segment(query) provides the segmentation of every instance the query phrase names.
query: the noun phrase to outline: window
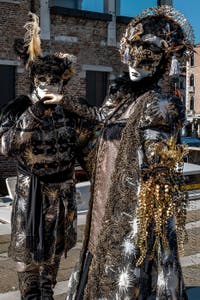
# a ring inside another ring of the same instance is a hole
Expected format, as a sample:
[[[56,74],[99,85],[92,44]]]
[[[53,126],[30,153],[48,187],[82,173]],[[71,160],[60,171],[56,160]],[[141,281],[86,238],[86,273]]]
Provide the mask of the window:
[[[53,6],[53,5],[62,7],[67,8],[77,9],[89,11],[98,12],[104,12],[104,0],[55,0],[51,1],[51,6]]]
[[[195,75],[191,74],[190,79],[190,86],[194,86],[194,76]]]
[[[1,81],[0,88],[0,106],[1,106],[11,100],[15,97],[15,66],[4,65],[0,65],[0,83]]]
[[[182,101],[185,106],[186,104],[186,100],[184,95],[182,95]]]
[[[108,80],[108,72],[92,71],[86,71],[86,97],[87,101],[90,105],[97,106],[101,106],[103,102],[107,92]]]
[[[54,5],[63,7],[70,8],[79,9],[80,7],[80,5],[82,1],[76,0],[54,0],[56,1],[52,1]]]
[[[194,52],[191,56],[190,63],[191,66],[194,66]]]
[[[194,98],[195,97],[191,96],[190,101],[190,110],[194,110]]]
[[[104,0],[82,0],[81,3],[82,1],[81,9],[84,10],[98,12],[102,12],[103,14],[104,10]]]
[[[157,0],[139,0],[141,1],[133,0],[116,0],[116,13],[118,16],[122,16],[133,17],[140,13],[142,10],[148,8],[148,7],[157,6]]]
[[[184,81],[185,80],[180,80],[180,89],[184,89],[185,88]]]
[[[102,13],[107,13],[108,11],[109,1],[111,0],[51,0],[51,6],[59,6],[65,8],[70,8],[83,10]],[[144,9],[149,8],[147,7],[157,6],[158,2],[157,0],[139,0],[141,1],[135,0],[115,0],[116,6],[116,15],[119,16],[124,16],[133,17],[138,14]]]

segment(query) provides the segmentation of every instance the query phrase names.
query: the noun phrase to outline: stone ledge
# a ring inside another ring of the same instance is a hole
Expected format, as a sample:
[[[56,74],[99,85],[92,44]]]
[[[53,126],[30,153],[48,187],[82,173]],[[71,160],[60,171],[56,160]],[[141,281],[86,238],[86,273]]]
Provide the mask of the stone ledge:
[[[20,4],[21,1],[17,0],[16,1],[14,0],[0,0],[0,3],[9,3],[16,4]]]
[[[11,225],[9,224],[0,224],[0,244],[6,243],[10,241]]]

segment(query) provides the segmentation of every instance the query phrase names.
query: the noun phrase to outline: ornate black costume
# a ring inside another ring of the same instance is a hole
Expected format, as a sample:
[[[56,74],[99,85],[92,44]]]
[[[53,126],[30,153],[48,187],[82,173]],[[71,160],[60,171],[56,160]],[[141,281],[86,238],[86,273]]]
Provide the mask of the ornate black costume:
[[[11,253],[14,259],[29,264],[32,260],[32,256],[26,247],[26,236],[25,226],[27,219],[26,213],[28,208],[27,198],[31,199],[29,193],[32,176],[34,176],[38,179],[41,190],[40,195],[40,200],[43,204],[43,210],[45,213],[44,243],[42,251],[44,251],[42,260],[47,261],[51,261],[55,255],[61,253],[65,248],[65,253],[76,244],[76,206],[74,196],[74,169],[75,159],[81,156],[81,149],[88,138],[89,129],[85,122],[70,114],[60,105],[55,106],[50,115],[44,115],[50,108],[38,102],[32,105],[14,122],[8,116],[1,125],[1,150],[4,155],[17,159],[18,163],[18,177],[15,203],[13,212],[12,223],[16,225],[12,229]],[[36,257],[36,261],[40,259]]]
[[[50,115],[44,115],[50,109],[39,102],[30,106],[18,119],[14,121],[8,116],[1,125],[1,152],[7,156],[12,157],[18,161],[18,170],[16,196],[13,204],[11,241],[10,250],[10,254],[15,261],[22,262],[29,266],[34,261],[49,264],[54,261],[56,256],[60,256],[64,250],[65,254],[76,244],[76,223],[77,211],[76,213],[74,170],[75,159],[78,159],[81,155],[81,150],[88,138],[91,131],[86,123],[73,115],[66,112],[61,105],[55,106]],[[34,236],[27,229],[29,218],[35,218],[34,231]],[[34,239],[34,245],[27,246],[29,238]],[[34,195],[36,203],[35,206],[35,212],[33,207]]]
[[[17,160],[18,166],[16,193],[13,205],[11,224],[12,225],[11,240],[9,251],[10,255],[16,262],[22,299],[52,299],[52,288],[56,282],[56,277],[61,256],[74,246],[76,242],[76,235],[77,211],[75,197],[75,178],[74,174],[75,160],[84,163],[84,148],[93,131],[93,125],[66,111],[63,105],[45,105],[44,100],[50,93],[54,96],[56,92],[62,95],[62,88],[72,75],[72,62],[69,55],[57,54],[37,57],[29,63],[30,72],[33,88],[31,96],[20,96],[7,106],[2,113],[0,129],[0,145],[2,154]],[[37,17],[31,14],[32,19]],[[33,28],[38,28],[34,24]]]
[[[169,236],[170,244],[168,248],[163,247],[153,260],[149,260],[150,252],[145,258],[142,267],[136,267],[136,263],[139,256],[136,240],[137,227],[136,208],[138,200],[138,193],[141,183],[141,172],[145,172],[149,165],[155,163],[152,153],[152,146],[161,141],[166,141],[172,136],[176,136],[180,125],[184,120],[184,107],[180,99],[167,95],[162,95],[156,90],[142,93],[139,97],[134,94],[135,84],[129,81],[126,86],[121,78],[121,83],[117,84],[121,91],[112,95],[100,112],[93,108],[93,117],[97,120],[102,114],[106,117],[105,112],[111,116],[105,119],[105,124],[98,142],[96,153],[93,158],[94,167],[93,171],[91,209],[89,213],[84,248],[81,256],[84,261],[89,252],[93,256],[88,275],[86,269],[80,265],[73,273],[69,284],[68,299],[127,299],[137,299],[137,294],[146,299],[151,296],[156,298],[156,293],[161,297],[165,297],[166,291],[162,285],[162,280],[169,281],[172,275],[176,283],[174,289],[179,293],[179,287],[183,285],[176,243],[176,234],[173,227],[173,217],[169,221]],[[82,278],[88,276],[84,294],[79,293]],[[152,232],[148,239],[148,248],[152,250],[155,238]],[[92,108],[88,108],[88,119],[91,119]],[[144,85],[148,89],[147,81],[142,81],[140,91]],[[108,108],[112,100],[113,105],[108,113]],[[169,274],[167,270],[169,264],[171,268]],[[158,263],[161,269],[158,275]],[[120,289],[118,283],[125,286]],[[132,94],[130,90],[131,83],[133,88]],[[177,300],[182,296],[177,294]],[[81,114],[77,106],[76,111]],[[86,109],[83,113],[87,116]],[[128,87],[130,93],[126,93]],[[148,145],[149,141],[153,145]],[[131,280],[126,282],[127,278]]]
[[[95,153],[90,154],[93,160],[91,198],[90,208],[87,220],[85,239],[80,259],[70,279],[67,294],[67,300],[114,300],[141,300],[168,299],[179,300],[186,299],[177,243],[177,234],[182,243],[186,213],[187,196],[181,188],[183,184],[181,170],[176,169],[177,164],[182,168],[182,157],[184,153],[184,147],[176,145],[178,133],[185,119],[185,109],[182,101],[171,93],[165,94],[159,86],[159,80],[167,74],[168,67],[170,60],[163,49],[166,45],[162,38],[171,45],[172,40],[175,48],[182,43],[183,35],[182,31],[176,22],[175,26],[178,31],[176,38],[173,29],[173,21],[164,14],[172,8],[155,8],[155,20],[152,11],[145,17],[145,13],[135,19],[129,26],[122,42],[121,50],[122,60],[136,63],[139,70],[149,71],[148,75],[144,78],[134,82],[126,77],[118,78],[110,89],[110,93],[101,109],[85,107],[81,109],[72,102],[66,102],[66,107],[89,120],[103,121],[104,125],[98,140]],[[160,22],[168,27],[168,37],[162,30],[163,26],[159,26]],[[140,75],[136,70],[132,77]],[[156,64],[152,62],[155,54]],[[151,35],[152,26],[155,30]],[[185,49],[183,45],[181,52]]]

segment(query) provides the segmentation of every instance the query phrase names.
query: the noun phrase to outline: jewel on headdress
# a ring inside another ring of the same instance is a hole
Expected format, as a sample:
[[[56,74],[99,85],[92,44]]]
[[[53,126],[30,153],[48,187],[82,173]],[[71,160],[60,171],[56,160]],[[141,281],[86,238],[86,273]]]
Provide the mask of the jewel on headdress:
[[[130,59],[130,48],[131,47],[127,46],[126,47],[123,58],[123,62],[124,64],[128,64],[128,63]]]
[[[135,41],[140,39],[140,35],[144,32],[143,27],[144,26],[140,23],[138,24],[134,27],[130,28],[127,30],[126,31],[125,37],[130,41]]]
[[[147,42],[153,44],[162,49],[163,48],[168,48],[168,45],[166,41],[157,36],[153,34],[145,34],[147,35],[143,35],[141,39],[143,40],[141,41]]]
[[[171,68],[170,66],[170,71],[169,75],[173,77],[178,77],[180,74],[180,65],[178,60],[176,56],[175,55],[172,57]]]
[[[165,27],[165,29],[169,34],[170,30],[170,24],[168,22]]]
[[[131,50],[128,53],[127,46],[133,47],[133,42],[141,40],[155,45],[165,52],[168,56],[172,55],[177,52],[183,56],[185,56],[184,52],[187,50],[191,53],[193,52],[194,38],[193,30],[191,26],[187,21],[184,15],[170,6],[161,6],[159,7],[155,7],[149,8],[143,11],[137,16],[132,20],[127,29],[125,35],[122,39],[120,43],[120,51],[123,63],[127,63],[127,59],[132,59],[128,55]]]

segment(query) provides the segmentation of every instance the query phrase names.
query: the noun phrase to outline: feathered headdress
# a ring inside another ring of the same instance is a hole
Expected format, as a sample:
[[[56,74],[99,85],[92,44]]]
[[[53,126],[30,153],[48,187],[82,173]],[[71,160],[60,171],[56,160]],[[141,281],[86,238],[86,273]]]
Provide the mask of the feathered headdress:
[[[29,12],[28,17],[29,15],[30,19],[24,26],[26,30],[25,34],[24,39],[16,39],[14,45],[15,51],[24,62],[25,66],[29,68],[31,81],[33,81],[33,78],[37,75],[42,75],[47,78],[52,76],[63,80],[63,85],[65,85],[74,74],[73,68],[73,64],[76,60],[76,57],[70,54],[66,53],[59,53],[51,54],[44,56],[42,55],[40,35],[39,19],[38,16],[33,13]]]
[[[28,48],[27,49],[28,58],[27,65],[31,61],[42,55],[41,44],[40,37],[40,33],[39,20],[38,16],[33,13],[29,12],[30,20],[24,26],[24,27],[26,30],[26,32],[24,38],[24,46]]]
[[[185,57],[193,52],[194,38],[193,30],[191,26],[186,19],[183,14],[173,8],[169,6],[161,6],[159,7],[155,7],[149,8],[143,11],[131,21],[126,30],[125,34],[122,38],[120,42],[120,50],[121,58],[123,63],[128,64],[134,59],[132,56],[132,48],[135,44],[139,42],[144,43],[148,43],[155,46],[166,53],[167,57],[176,53],[180,53],[182,57]]]

